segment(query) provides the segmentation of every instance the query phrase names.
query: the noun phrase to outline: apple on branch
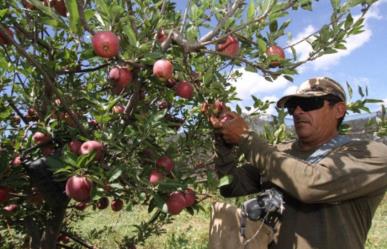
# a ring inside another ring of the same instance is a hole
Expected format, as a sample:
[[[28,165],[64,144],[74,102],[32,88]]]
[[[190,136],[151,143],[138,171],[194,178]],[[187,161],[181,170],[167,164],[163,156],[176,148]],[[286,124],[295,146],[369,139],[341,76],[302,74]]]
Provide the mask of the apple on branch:
[[[46,134],[38,131],[34,133],[32,137],[33,141],[37,144],[41,144],[49,142],[51,140],[51,136],[47,134]]]
[[[95,34],[92,38],[92,45],[95,53],[99,56],[106,58],[111,58],[117,56],[119,52],[120,46],[120,42],[118,36],[113,33],[114,32],[106,31],[96,32]]]
[[[83,143],[78,140],[73,140],[68,143],[69,150],[74,154],[77,155],[81,155],[81,153],[80,149],[82,145],[82,144]]]
[[[188,188],[185,190],[184,191],[184,198],[185,196],[186,207],[189,207],[195,204],[196,202],[196,194],[192,189]]]
[[[153,75],[159,79],[165,81],[166,81],[172,78],[173,72],[173,64],[168,60],[164,59],[160,59],[155,62],[153,66]]]
[[[96,160],[100,160],[103,158],[104,150],[104,146],[100,142],[92,140],[90,140],[83,143],[80,148],[80,154],[83,155],[85,155],[94,152],[96,153],[95,158]]]
[[[0,186],[0,202],[4,202],[8,200],[10,196],[9,191],[10,193],[10,189],[8,187]]]
[[[154,186],[160,183],[164,178],[164,177],[163,173],[156,169],[152,169],[150,173],[149,180],[150,184]]]
[[[174,163],[170,157],[166,156],[162,156],[156,161],[156,165],[163,168],[168,172],[172,171],[172,170],[174,167]]]
[[[93,187],[93,183],[87,177],[74,175],[69,178],[68,179],[65,186],[65,192],[67,196],[79,202],[86,202],[90,201],[91,197],[91,192]]]
[[[216,50],[222,54],[233,58],[237,56],[239,53],[240,48],[238,39],[231,35],[228,35],[225,41],[218,44],[217,43]]]
[[[113,67],[109,72],[109,79],[114,83],[113,90],[114,93],[117,94],[121,93],[122,90],[126,89],[126,88],[133,80],[133,75],[132,71],[125,67]]]
[[[270,65],[271,67],[275,67],[280,66],[281,62],[285,59],[285,55],[284,50],[280,47],[276,45],[271,45],[273,46],[268,47],[266,51],[267,56],[273,58],[270,58]]]
[[[10,205],[6,205],[3,209],[4,211],[8,213],[12,213],[16,211],[18,207],[17,204],[8,204]]]
[[[124,204],[122,200],[120,199],[114,199],[111,203],[111,209],[116,212],[120,211],[123,207],[123,203]]]
[[[96,205],[97,208],[101,210],[106,209],[109,205],[109,199],[106,197],[101,197],[98,201]]]
[[[22,163],[21,157],[19,156],[15,156],[11,163],[12,165],[16,167],[21,165]]]
[[[159,43],[163,43],[168,37],[168,36],[165,32],[165,31],[161,29],[161,30],[158,31],[157,34],[156,38]]]
[[[194,89],[193,85],[189,82],[185,80],[181,80],[175,87],[175,89],[176,95],[186,99],[191,99],[193,96]]]
[[[168,213],[175,215],[179,214],[186,206],[186,200],[183,193],[179,191],[171,192],[166,202],[168,210]]]

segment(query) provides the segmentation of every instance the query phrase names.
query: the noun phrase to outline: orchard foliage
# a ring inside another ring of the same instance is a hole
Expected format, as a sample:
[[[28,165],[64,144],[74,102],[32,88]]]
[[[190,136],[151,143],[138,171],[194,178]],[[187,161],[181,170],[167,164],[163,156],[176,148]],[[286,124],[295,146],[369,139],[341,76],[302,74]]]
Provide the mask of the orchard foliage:
[[[186,1],[148,0],[9,0],[0,2],[0,169],[1,196],[0,226],[14,229],[16,233],[11,237],[5,229],[1,231],[1,244],[13,248],[23,241],[24,245],[31,248],[55,248],[55,244],[72,238],[72,242],[90,246],[67,229],[67,223],[76,221],[80,211],[89,206],[105,209],[110,203],[113,210],[130,209],[135,205],[146,205],[152,217],[148,222],[139,222],[137,235],[123,240],[121,246],[141,243],[152,234],[160,232],[163,224],[184,209],[192,213],[200,208],[199,204],[213,185],[213,177],[207,166],[211,166],[211,131],[205,114],[222,112],[224,105],[236,99],[236,93],[229,81],[239,76],[238,67],[259,73],[270,80],[282,75],[291,80],[299,65],[345,48],[345,38],[362,32],[363,16],[375,0],[330,1],[332,9],[330,21],[314,33],[293,44],[286,43],[291,25],[290,12],[294,15],[301,10],[313,11],[314,0],[265,0],[261,1],[223,0],[190,0]],[[294,46],[306,40],[313,49],[308,58],[300,60]],[[254,109],[264,111],[268,106],[255,98]],[[352,17],[354,13],[361,15],[357,20]]]

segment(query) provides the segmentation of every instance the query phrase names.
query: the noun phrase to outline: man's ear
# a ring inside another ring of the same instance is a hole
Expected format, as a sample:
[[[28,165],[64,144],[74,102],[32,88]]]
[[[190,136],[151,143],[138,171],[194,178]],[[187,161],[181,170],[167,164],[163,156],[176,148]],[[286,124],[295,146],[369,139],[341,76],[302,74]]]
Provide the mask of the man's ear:
[[[345,115],[347,108],[345,103],[344,102],[340,102],[336,104],[335,107],[336,111],[336,115],[337,119],[339,119]]]

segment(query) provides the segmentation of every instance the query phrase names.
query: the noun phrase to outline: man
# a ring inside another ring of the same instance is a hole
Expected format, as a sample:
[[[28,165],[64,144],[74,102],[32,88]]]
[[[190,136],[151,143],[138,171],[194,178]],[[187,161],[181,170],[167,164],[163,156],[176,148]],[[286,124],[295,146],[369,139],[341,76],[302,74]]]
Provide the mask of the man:
[[[218,175],[232,175],[232,182],[220,189],[222,195],[228,197],[249,194],[262,190],[263,184],[277,187],[284,194],[285,209],[280,218],[274,225],[275,239],[269,246],[270,249],[287,249],[291,248],[304,249],[360,249],[364,247],[373,216],[377,207],[382,200],[387,186],[387,145],[373,141],[363,141],[352,139],[338,134],[338,128],[346,112],[346,103],[345,91],[338,83],[328,77],[317,77],[309,80],[300,85],[296,93],[281,98],[276,105],[281,108],[285,107],[293,118],[297,140],[273,146],[268,145],[265,141],[249,128],[246,122],[236,113],[226,113],[231,119],[223,122],[215,117],[209,119],[219,135],[216,141],[217,158],[216,167]],[[237,162],[234,154],[235,150],[244,155],[250,165],[235,167]],[[238,145],[231,148],[229,144]]]

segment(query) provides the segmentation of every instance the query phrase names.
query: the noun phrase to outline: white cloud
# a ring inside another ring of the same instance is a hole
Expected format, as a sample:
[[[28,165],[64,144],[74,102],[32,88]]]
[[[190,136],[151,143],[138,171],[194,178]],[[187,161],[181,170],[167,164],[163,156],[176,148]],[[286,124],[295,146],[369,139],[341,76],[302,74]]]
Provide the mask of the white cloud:
[[[372,35],[372,31],[367,24],[369,20],[373,19],[380,20],[384,18],[380,13],[380,9],[382,4],[387,3],[387,0],[381,0],[374,4],[367,13],[365,17],[364,27],[364,31],[358,35],[352,36],[348,38],[345,45],[347,49],[343,50],[338,50],[338,53],[325,55],[309,63],[305,64],[299,68],[299,72],[302,73],[306,70],[310,68],[315,71],[321,70],[325,70],[329,69],[333,67],[339,63],[341,58],[349,55],[355,50],[361,47],[365,44],[371,39]],[[305,41],[297,45],[295,48],[296,49],[298,58],[302,60],[308,57],[309,54],[312,50],[310,45]],[[300,40],[316,31],[316,27],[309,25],[297,35],[294,39],[290,40],[288,44],[291,44],[295,42]],[[360,16],[354,16],[355,21]]]
[[[287,95],[294,94],[296,91],[298,87],[299,86],[293,85],[291,86],[290,86],[287,88],[285,90],[283,94],[284,96]]]
[[[268,94],[273,93],[286,87],[291,83],[283,77],[279,77],[273,82],[265,80],[265,78],[257,73],[249,72],[242,68],[237,69],[243,75],[235,81],[229,82],[236,87],[237,95],[242,100],[250,99],[250,96],[253,95]]]

